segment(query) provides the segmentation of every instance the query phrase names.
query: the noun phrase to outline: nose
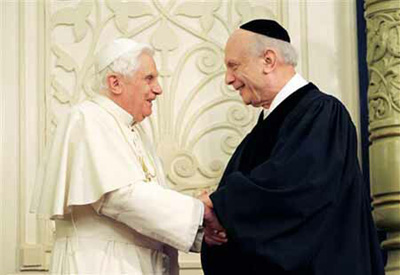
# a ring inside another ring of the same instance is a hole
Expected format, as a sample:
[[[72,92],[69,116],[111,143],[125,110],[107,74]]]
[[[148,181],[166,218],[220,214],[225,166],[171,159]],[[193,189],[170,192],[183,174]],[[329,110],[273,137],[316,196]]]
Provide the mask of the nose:
[[[162,89],[158,82],[152,87],[152,90],[155,94],[160,95],[162,93]]]
[[[228,85],[232,85],[235,80],[235,78],[232,72],[229,71],[229,68],[226,72],[225,77],[225,83]]]

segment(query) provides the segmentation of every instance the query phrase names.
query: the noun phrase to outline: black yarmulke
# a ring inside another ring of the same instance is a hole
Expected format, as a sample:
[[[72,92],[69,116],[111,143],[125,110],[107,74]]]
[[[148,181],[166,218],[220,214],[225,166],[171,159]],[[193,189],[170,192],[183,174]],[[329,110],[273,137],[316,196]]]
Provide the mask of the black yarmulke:
[[[261,19],[257,19],[248,22],[240,26],[240,28],[246,30],[273,38],[285,41],[289,43],[290,43],[290,38],[288,33],[280,24],[273,20]]]

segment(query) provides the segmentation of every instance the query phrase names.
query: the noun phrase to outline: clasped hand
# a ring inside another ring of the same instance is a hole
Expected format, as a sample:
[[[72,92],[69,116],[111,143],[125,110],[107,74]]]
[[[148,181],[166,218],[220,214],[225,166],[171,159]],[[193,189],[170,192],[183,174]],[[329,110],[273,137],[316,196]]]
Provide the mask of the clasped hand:
[[[213,209],[213,204],[209,197],[209,194],[205,191],[198,197],[203,203],[205,208],[204,213],[204,218],[203,222],[204,230],[204,239],[207,244],[211,246],[216,245],[220,245],[228,242],[225,230],[221,225],[218,220]]]

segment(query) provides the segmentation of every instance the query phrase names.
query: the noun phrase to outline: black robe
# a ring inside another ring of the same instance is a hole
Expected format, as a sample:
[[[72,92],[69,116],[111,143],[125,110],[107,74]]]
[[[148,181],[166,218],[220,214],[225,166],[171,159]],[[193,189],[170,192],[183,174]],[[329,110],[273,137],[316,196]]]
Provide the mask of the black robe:
[[[297,91],[284,100],[265,120],[261,119],[236,150],[228,164],[217,190],[211,196],[217,217],[227,232],[229,242],[221,246],[209,246],[203,242],[202,253],[202,265],[206,275],[258,274],[275,275],[285,274],[330,275],[383,275],[383,266],[375,229],[371,214],[370,202],[360,170],[357,157],[357,140],[355,128],[345,107],[336,99],[319,91],[317,87],[310,83]]]

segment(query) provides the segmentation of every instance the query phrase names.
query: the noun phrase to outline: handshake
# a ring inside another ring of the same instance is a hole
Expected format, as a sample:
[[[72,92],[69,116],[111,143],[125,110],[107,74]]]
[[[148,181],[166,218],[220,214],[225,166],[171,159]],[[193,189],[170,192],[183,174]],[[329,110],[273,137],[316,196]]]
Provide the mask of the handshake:
[[[204,230],[204,240],[207,244],[211,246],[224,244],[228,241],[225,230],[221,225],[218,220],[213,209],[213,204],[209,197],[209,195],[205,190],[199,197],[198,199],[203,202],[204,206],[204,218],[203,222]]]

